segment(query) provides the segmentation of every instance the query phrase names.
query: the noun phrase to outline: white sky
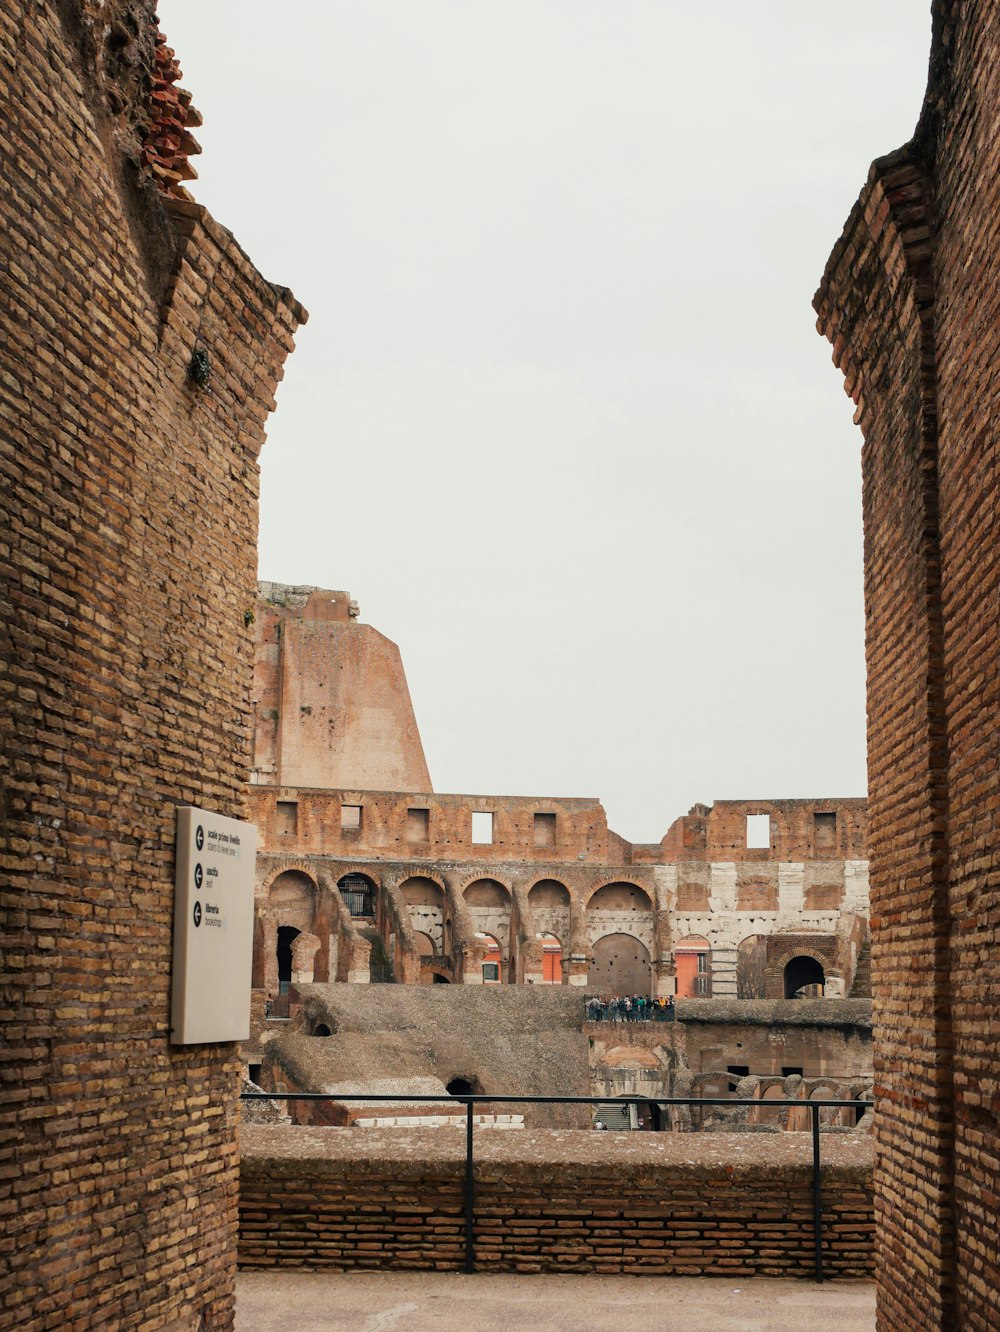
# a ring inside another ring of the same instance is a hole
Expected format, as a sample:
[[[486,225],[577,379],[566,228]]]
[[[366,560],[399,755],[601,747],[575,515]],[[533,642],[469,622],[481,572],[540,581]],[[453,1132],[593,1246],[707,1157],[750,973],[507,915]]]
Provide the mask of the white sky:
[[[195,195],[238,239],[267,278],[290,286],[312,315],[289,362],[262,460],[261,577],[351,590],[365,619],[400,644],[436,790],[475,793],[601,796],[613,828],[633,841],[655,841],[693,802],[723,798],[863,795],[865,790],[859,432],[826,343],[816,334],[810,300],[872,158],[908,140],[920,110],[929,46],[930,0],[352,0],[161,0],[160,19],[204,119]]]

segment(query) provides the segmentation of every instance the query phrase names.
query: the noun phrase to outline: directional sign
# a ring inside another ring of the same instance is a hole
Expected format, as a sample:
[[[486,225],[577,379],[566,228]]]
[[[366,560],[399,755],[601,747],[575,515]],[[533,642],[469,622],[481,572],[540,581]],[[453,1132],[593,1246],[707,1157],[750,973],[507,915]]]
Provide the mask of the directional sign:
[[[256,827],[187,805],[177,809],[174,933],[171,1022],[171,1042],[180,1045],[244,1040],[249,1036],[249,1025],[253,932],[253,896],[256,847]]]

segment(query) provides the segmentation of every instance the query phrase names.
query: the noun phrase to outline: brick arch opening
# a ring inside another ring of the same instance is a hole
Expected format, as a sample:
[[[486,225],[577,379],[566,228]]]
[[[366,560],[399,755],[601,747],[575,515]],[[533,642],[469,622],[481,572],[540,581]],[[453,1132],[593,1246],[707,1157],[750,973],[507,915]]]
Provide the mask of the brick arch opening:
[[[587,902],[587,911],[601,911],[647,913],[653,911],[653,902],[647,891],[638,885],[627,881],[616,881],[604,885],[595,890]]]
[[[446,953],[447,949],[444,890],[436,881],[426,876],[411,876],[400,885],[399,891],[405,905],[413,930],[418,934],[425,934],[433,943],[432,953],[440,955]]]
[[[367,875],[355,872],[350,872],[339,879],[337,885],[340,895],[352,918],[363,919],[374,919],[377,890],[375,882]]]
[[[510,904],[510,893],[504,885],[495,879],[483,878],[472,881],[464,890],[463,895],[464,899],[470,907],[478,907],[502,909],[508,908]]]
[[[799,954],[789,960],[783,968],[783,990],[785,999],[823,996],[826,978],[824,967],[818,958],[805,954]]]
[[[570,894],[568,888],[560,881],[553,879],[541,879],[530,888],[528,895],[529,904],[533,910],[556,910],[568,908],[570,904]]]

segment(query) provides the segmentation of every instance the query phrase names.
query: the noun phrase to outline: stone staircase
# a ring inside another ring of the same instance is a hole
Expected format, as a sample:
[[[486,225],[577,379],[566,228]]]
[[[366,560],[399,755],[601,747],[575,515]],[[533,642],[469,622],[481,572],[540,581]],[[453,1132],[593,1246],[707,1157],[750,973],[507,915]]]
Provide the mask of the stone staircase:
[[[633,1127],[630,1104],[621,1102],[600,1103],[596,1108],[595,1115],[595,1121],[600,1120],[605,1126],[607,1130],[618,1131],[631,1131]]]

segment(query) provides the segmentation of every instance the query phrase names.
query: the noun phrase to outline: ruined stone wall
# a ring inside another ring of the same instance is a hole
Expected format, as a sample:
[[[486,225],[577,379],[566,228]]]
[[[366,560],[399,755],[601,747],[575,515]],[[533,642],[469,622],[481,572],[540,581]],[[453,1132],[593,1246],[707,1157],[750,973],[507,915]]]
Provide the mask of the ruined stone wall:
[[[432,787],[398,646],[369,626],[357,622],[358,609],[347,593],[261,582],[255,611],[254,752],[252,779],[255,783],[313,788],[362,787],[372,790],[409,788],[429,793]]]
[[[554,1135],[527,1130],[510,1134],[480,1133],[475,1140],[475,1256],[478,1271],[573,1272],[735,1277],[762,1275],[811,1278],[814,1269],[809,1143],[805,1134],[745,1137],[569,1132]],[[240,1266],[251,1268],[300,1266],[332,1269],[461,1270],[464,1259],[464,1140],[460,1131],[247,1127],[242,1130]],[[872,1237],[871,1158],[869,1142],[853,1135],[836,1140],[823,1135],[824,1249],[827,1275],[870,1278]]]
[[[683,1029],[686,1061],[692,1072],[725,1072],[730,1065],[748,1065],[750,1076],[781,1075],[785,1068],[798,1067],[804,1077],[858,1078],[870,1075],[872,1067],[872,1032],[871,1003],[863,1000],[846,1000],[834,1006],[819,1000],[729,1002],[706,1005],[691,1001],[678,1002],[676,1026]]]
[[[404,922],[430,937],[436,962],[414,960],[414,978],[434,973],[473,984],[481,979],[481,960],[470,951],[476,933],[493,935],[500,947],[503,981],[542,981],[541,933],[553,935],[561,946],[561,979],[601,993],[675,993],[675,951],[693,942],[708,949],[708,993],[733,999],[741,994],[740,949],[760,943],[766,955],[755,990],[743,997],[782,996],[784,966],[799,953],[816,957],[824,969],[828,997],[843,997],[852,989],[866,937],[868,910],[867,860],[835,858],[829,844],[804,843],[803,827],[813,836],[816,809],[832,822],[830,842],[863,856],[864,801],[756,802],[773,808],[794,806],[795,839],[778,834],[771,848],[742,850],[754,859],[718,860],[716,854],[735,854],[731,842],[702,837],[694,848],[682,838],[638,850],[609,831],[604,810],[597,800],[252,787],[252,816],[260,831],[257,895],[259,945],[270,959],[280,924],[318,933],[324,957],[351,955],[350,979],[365,978],[364,943],[351,937],[351,922],[335,912],[336,884],[346,875],[362,875],[380,906],[375,913],[384,948],[409,956],[418,946]],[[306,877],[318,923],[308,926],[281,909],[279,897],[294,874]],[[417,881],[432,885],[432,929],[402,902]],[[492,812],[492,841],[473,842],[474,812]],[[741,803],[728,817],[732,836],[737,828],[746,841],[746,817]],[[348,979],[325,960],[308,979]],[[811,853],[808,860],[792,860],[791,851]]]
[[[873,977],[877,1033],[879,1327],[884,1328],[993,1328],[1000,1322],[1000,1221],[994,1183],[1000,1171],[999,964],[996,923],[1000,913],[1000,782],[995,741],[1000,715],[997,615],[1000,581],[996,474],[998,315],[1000,300],[1000,175],[1000,9],[994,0],[937,0],[928,95],[913,142],[876,162],[831,258],[816,300],[820,331],[830,338],[863,434]]]
[[[421,790],[342,788],[307,790],[284,786],[254,789],[249,796],[263,847],[270,852],[299,852],[336,857],[401,858],[430,861],[460,857],[472,867],[508,862],[567,863],[616,863],[609,855],[607,820],[598,800],[434,794]],[[492,813],[492,839],[487,843],[473,843],[473,812]],[[541,842],[536,839],[536,813],[554,816],[556,840]],[[344,809],[361,809],[359,825],[345,827]],[[409,816],[419,811],[426,811],[426,820]]]
[[[294,328],[305,315],[288,293],[265,283],[228,233],[190,201],[164,199],[142,174],[140,133],[148,122],[156,33],[153,6],[143,3],[39,5],[6,0],[0,8],[4,136],[0,137],[0,207],[6,238],[7,302],[0,317],[3,535],[0,539],[0,831],[2,838],[4,1124],[0,1147],[0,1198],[4,1235],[0,1323],[21,1327],[226,1327],[232,1323],[237,1173],[235,1133],[239,1077],[233,1045],[172,1048],[168,1033],[175,805],[190,803],[245,817],[252,645],[246,618],[254,603],[259,448]],[[200,388],[188,376],[194,351],[207,351],[210,381]]]

